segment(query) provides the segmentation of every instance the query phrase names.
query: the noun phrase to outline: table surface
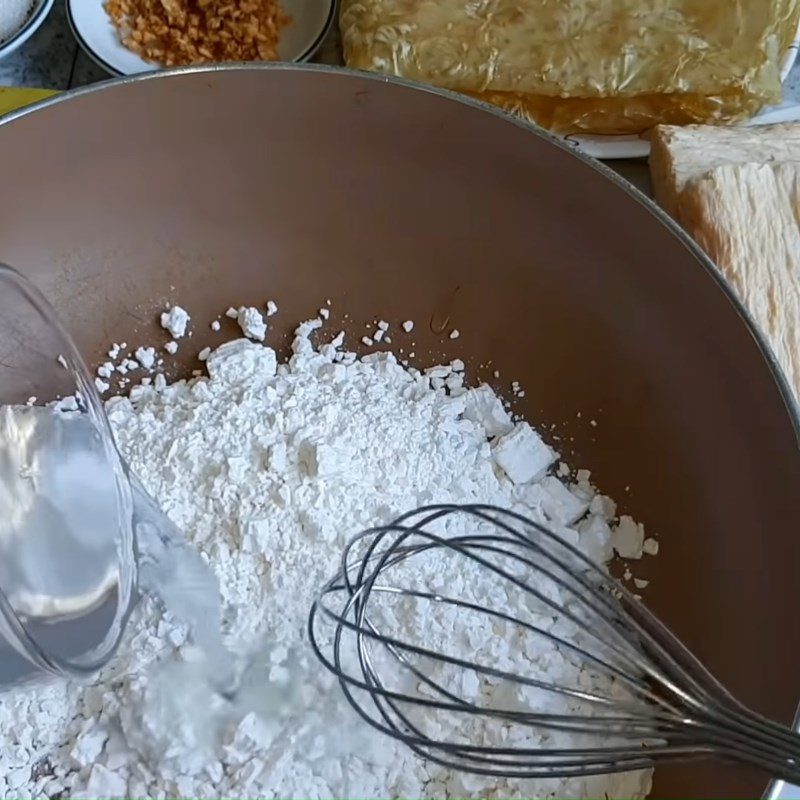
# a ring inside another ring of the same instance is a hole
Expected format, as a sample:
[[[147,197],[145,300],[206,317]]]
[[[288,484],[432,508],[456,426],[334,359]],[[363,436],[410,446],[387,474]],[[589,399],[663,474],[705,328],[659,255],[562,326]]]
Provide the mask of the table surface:
[[[84,53],[71,33],[66,17],[65,0],[56,0],[53,10],[38,32],[17,51],[0,62],[0,86],[19,86],[63,90],[74,88],[108,79],[110,76]],[[648,170],[644,160],[608,161],[617,172],[647,194],[651,194]],[[314,59],[316,63],[341,64],[338,30],[335,26]],[[785,101],[800,103],[800,59],[785,82]]]

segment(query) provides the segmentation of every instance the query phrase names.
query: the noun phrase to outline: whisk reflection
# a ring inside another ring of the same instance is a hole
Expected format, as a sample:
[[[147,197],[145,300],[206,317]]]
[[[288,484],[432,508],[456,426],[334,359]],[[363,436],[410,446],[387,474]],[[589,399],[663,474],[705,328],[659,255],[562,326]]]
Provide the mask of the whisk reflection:
[[[324,586],[312,608],[307,629],[318,659],[336,676],[350,705],[375,729],[404,742],[420,756],[454,769],[487,775],[524,778],[565,777],[642,769],[661,761],[716,757],[757,765],[775,777],[800,782],[800,736],[746,709],[721,686],[679,640],[620,584],[555,531],[514,512],[484,505],[426,507],[406,514],[392,523],[360,533],[346,547],[339,572]]]

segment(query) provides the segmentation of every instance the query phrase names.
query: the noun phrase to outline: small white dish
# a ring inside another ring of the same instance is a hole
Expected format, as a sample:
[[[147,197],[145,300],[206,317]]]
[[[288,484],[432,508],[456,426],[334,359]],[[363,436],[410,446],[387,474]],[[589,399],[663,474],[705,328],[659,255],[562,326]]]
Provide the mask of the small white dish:
[[[129,75],[162,69],[159,65],[148,62],[129,50],[120,42],[116,29],[105,9],[105,0],[67,0],[67,16],[75,38],[91,59],[112,75]],[[333,22],[336,0],[283,0],[283,8],[291,18],[289,25],[283,29],[278,46],[280,60],[286,62],[302,62],[311,58],[321,44]]]
[[[638,135],[594,135],[570,134],[562,137],[586,154],[601,160],[643,158],[649,156],[650,142]],[[749,126],[779,122],[797,121],[800,108],[795,105],[783,104],[779,106],[765,108],[756,116],[741,124]],[[787,51],[781,65],[781,80],[785,81],[796,60],[800,46],[800,27]]]
[[[19,30],[8,38],[0,43],[0,60],[14,52],[32,36],[44,22],[52,9],[55,0],[37,0],[32,5],[32,9],[28,17],[25,22]]]

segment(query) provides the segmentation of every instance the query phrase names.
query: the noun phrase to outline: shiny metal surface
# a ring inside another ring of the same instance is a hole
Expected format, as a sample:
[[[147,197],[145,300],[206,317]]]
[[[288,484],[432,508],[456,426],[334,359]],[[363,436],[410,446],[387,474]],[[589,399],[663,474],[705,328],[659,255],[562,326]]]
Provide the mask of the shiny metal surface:
[[[485,505],[436,505],[418,509],[353,537],[344,551],[340,568],[320,591],[309,616],[308,635],[319,661],[337,678],[346,699],[362,719],[380,733],[403,742],[422,757],[457,770],[509,778],[564,778],[648,769],[662,764],[714,759],[759,767],[766,776],[800,782],[800,735],[751,711],[734,699],[681,642],[620,582],[613,579],[562,533],[513,511]],[[450,586],[442,586],[441,574],[459,576]]]

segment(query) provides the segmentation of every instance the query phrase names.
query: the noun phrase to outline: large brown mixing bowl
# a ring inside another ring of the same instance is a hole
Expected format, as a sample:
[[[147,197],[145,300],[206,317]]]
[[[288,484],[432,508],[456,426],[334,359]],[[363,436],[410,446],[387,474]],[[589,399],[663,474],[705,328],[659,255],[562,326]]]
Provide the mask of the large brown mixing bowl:
[[[111,341],[167,341],[153,323],[165,300],[179,301],[195,315],[194,353],[214,339],[207,322],[230,305],[277,298],[281,333],[331,298],[334,310],[357,319],[415,320],[418,359],[445,351],[501,372],[500,388],[517,379],[528,392],[520,407],[533,424],[557,424],[558,446],[574,465],[590,468],[598,484],[661,538],[661,553],[635,570],[652,581],[646,599],[735,693],[758,710],[790,723],[800,691],[800,628],[793,620],[800,552],[800,461],[795,414],[783,383],[749,323],[708,263],[659,212],[600,167],[580,158],[533,129],[454,97],[379,78],[315,68],[252,67],[184,72],[117,82],[18,114],[0,127],[0,259],[27,271],[53,300],[90,362],[99,360]],[[655,792],[659,796],[752,797],[764,790],[765,777],[733,766],[659,768]],[[447,319],[462,335],[453,342],[437,332]]]

